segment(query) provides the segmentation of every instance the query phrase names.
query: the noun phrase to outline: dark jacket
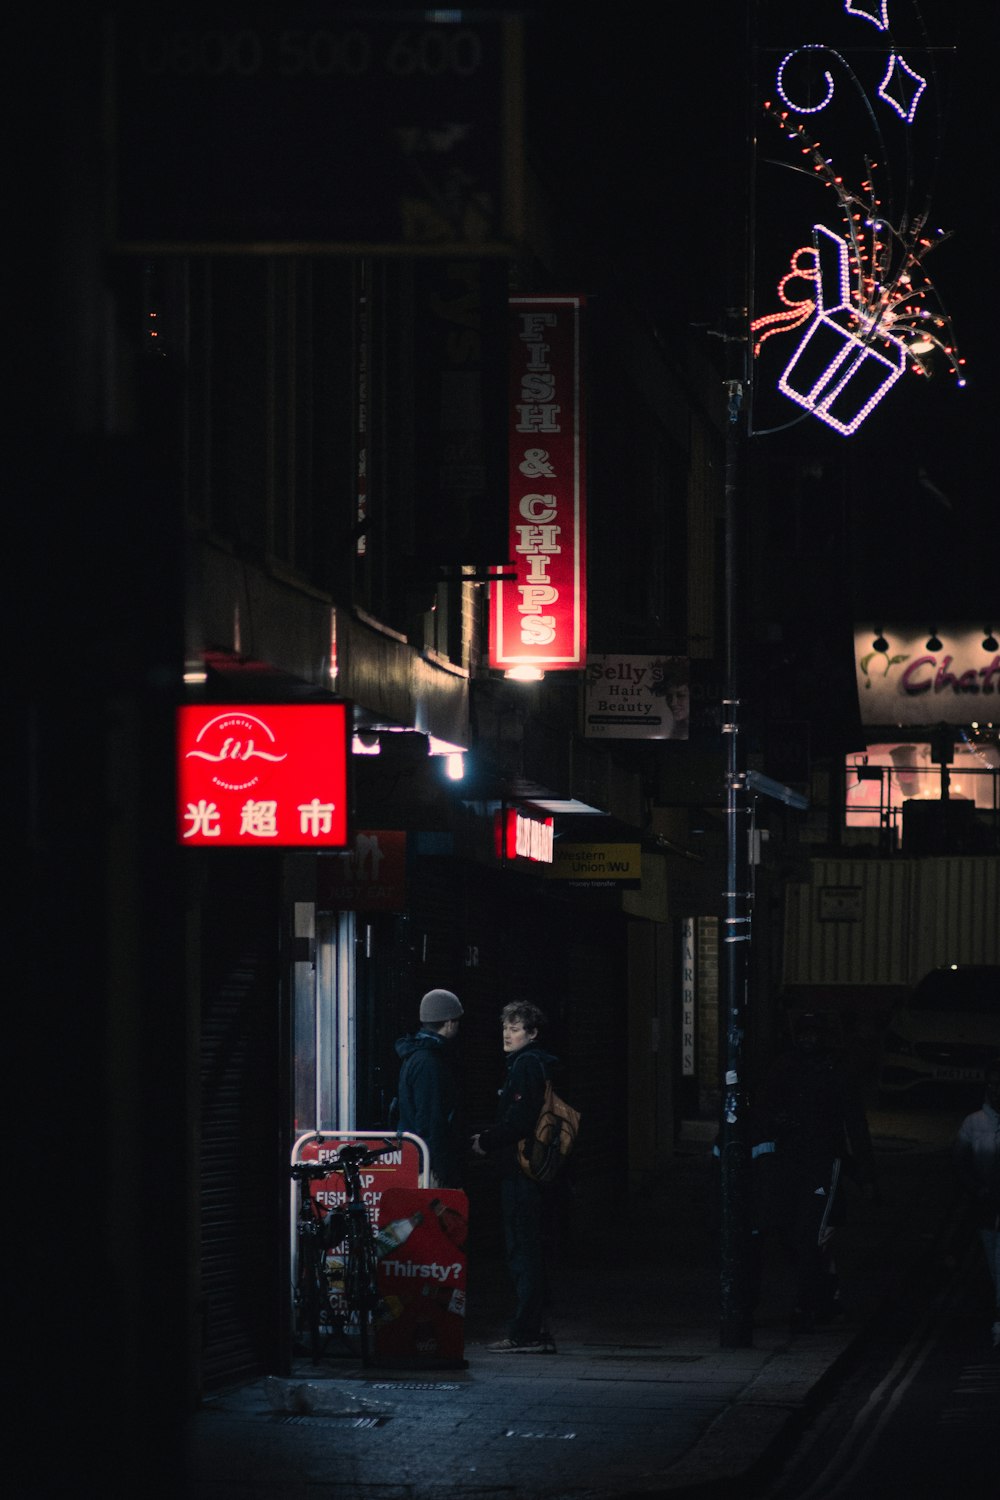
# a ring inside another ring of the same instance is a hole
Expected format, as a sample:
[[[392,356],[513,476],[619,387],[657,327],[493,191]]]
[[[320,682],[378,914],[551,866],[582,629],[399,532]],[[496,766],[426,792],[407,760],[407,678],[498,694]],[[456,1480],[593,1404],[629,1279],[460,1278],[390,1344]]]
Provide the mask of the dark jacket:
[[[396,1040],[395,1051],[402,1060],[398,1089],[399,1129],[419,1135],[428,1145],[434,1186],[460,1188],[464,1179],[465,1133],[461,1117],[458,1081],[454,1066],[454,1043],[435,1033],[422,1030]]]
[[[546,1081],[558,1065],[558,1059],[537,1042],[530,1042],[507,1057],[507,1068],[504,1082],[498,1093],[498,1104],[495,1124],[480,1133],[479,1144],[486,1153],[499,1152],[500,1173],[507,1178],[521,1175],[516,1149],[517,1143],[532,1133],[543,1102]]]

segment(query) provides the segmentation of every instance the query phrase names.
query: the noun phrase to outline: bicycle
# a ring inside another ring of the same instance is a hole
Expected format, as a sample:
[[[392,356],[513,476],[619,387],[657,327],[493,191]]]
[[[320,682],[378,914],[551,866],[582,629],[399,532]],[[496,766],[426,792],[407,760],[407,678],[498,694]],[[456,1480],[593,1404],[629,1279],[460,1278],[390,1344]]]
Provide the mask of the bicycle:
[[[291,1165],[291,1178],[300,1185],[299,1204],[296,1220],[297,1260],[294,1302],[298,1315],[297,1324],[308,1340],[308,1350],[312,1363],[318,1363],[325,1343],[324,1326],[328,1337],[330,1330],[329,1282],[326,1273],[326,1255],[342,1243],[346,1230],[345,1215],[340,1211],[325,1209],[312,1194],[311,1183],[329,1176],[328,1164],[315,1161],[303,1161]]]
[[[300,1183],[300,1203],[296,1225],[299,1253],[296,1299],[308,1338],[311,1362],[319,1362],[325,1342],[323,1328],[337,1332],[351,1345],[356,1339],[363,1366],[370,1361],[374,1320],[379,1302],[376,1271],[378,1256],[375,1234],[363,1195],[360,1170],[400,1148],[395,1141],[373,1150],[360,1145],[345,1145],[328,1161],[301,1161],[290,1166],[291,1177]],[[336,1173],[343,1176],[346,1196],[343,1207],[328,1208],[320,1204],[311,1191],[311,1183]]]

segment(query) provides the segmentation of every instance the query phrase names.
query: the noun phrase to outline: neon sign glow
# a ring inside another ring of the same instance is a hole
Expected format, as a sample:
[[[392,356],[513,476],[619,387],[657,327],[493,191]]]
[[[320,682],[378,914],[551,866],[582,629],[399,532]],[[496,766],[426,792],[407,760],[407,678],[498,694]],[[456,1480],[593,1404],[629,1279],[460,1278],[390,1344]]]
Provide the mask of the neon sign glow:
[[[870,75],[868,92],[841,52],[825,44],[809,43],[786,52],[779,63],[775,79],[777,101],[764,101],[764,112],[796,150],[799,161],[784,164],[833,192],[839,227],[813,221],[811,245],[803,245],[791,255],[789,271],[776,283],[779,308],[752,319],[755,359],[771,336],[803,329],[797,347],[777,382],[779,391],[845,436],[856,430],[906,370],[927,377],[932,373],[932,362],[943,359],[960,387],[967,384],[951,321],[923,264],[929,252],[949,236],[944,231],[928,229],[929,203],[919,210],[908,204],[883,203],[879,161],[866,152],[861,187],[850,187],[815,134],[814,118],[830,106],[836,93],[832,66],[842,69],[863,102],[884,162],[887,149],[876,111],[878,101],[889,106],[908,131],[928,86],[927,80],[904,60],[889,34],[888,4],[845,2],[845,14],[868,21],[886,36],[885,73]],[[795,82],[795,62],[806,61],[818,102]],[[830,63],[814,72],[819,53]]]
[[[347,709],[341,702],[301,704],[183,705],[177,710],[177,839],[186,847],[344,847],[347,841]]]
[[[552,864],[554,857],[554,820],[551,816],[543,818],[530,816],[513,807],[508,807],[494,814],[494,828],[497,856],[504,860],[526,859],[532,861]]]
[[[509,563],[491,578],[489,666],[507,671],[581,670],[586,660],[586,439],[582,349],[583,296],[517,296],[510,298],[508,415]]]

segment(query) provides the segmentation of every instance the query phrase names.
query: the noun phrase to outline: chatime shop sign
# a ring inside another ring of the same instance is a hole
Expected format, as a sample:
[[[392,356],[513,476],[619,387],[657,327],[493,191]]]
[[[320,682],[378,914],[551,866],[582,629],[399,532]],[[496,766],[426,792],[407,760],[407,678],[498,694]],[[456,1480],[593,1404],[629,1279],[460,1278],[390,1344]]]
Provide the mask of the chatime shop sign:
[[[879,626],[861,625],[855,628],[855,661],[861,720],[865,724],[930,726],[950,724],[996,723],[1000,718],[1000,652],[995,634],[973,624],[952,624],[935,630],[909,625]]]

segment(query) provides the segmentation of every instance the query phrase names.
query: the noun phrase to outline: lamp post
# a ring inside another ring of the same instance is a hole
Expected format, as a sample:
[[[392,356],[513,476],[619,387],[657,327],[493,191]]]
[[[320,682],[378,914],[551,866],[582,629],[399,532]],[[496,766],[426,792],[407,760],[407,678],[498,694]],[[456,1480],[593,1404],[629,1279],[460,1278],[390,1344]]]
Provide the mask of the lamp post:
[[[748,978],[752,915],[750,852],[750,796],[748,788],[740,642],[744,638],[742,577],[746,448],[746,308],[731,308],[727,333],[727,409],[725,481],[725,686],[722,729],[725,747],[726,869],[721,968],[724,1023],[722,1109],[719,1140],[721,1175],[721,1343],[724,1348],[752,1346],[752,1311],[749,1290],[750,1238],[753,1226],[750,1193],[750,1145],[747,1118],[748,1101],[745,1068],[747,1033]]]
[[[751,281],[753,173],[752,89],[748,70],[740,123],[746,151],[733,153],[732,201],[739,211],[731,241],[727,314],[724,327],[725,467],[724,690],[722,728],[725,750],[725,803],[726,853],[721,952],[722,1098],[719,1138],[721,1210],[720,1301],[720,1342],[723,1347],[752,1347],[752,1313],[749,1275],[752,1222],[747,1083],[745,1073],[749,960],[751,941],[750,799],[748,787],[743,692],[744,554],[749,418],[749,302]],[[752,4],[746,5],[745,41],[747,61],[754,58]]]
[[[751,1249],[754,1224],[751,1175],[750,1094],[747,1072],[747,1047],[751,1021],[750,964],[752,949],[753,887],[751,836],[754,799],[760,795],[803,811],[808,805],[807,797],[747,766],[742,640],[746,639],[743,579],[746,523],[746,467],[749,456],[749,425],[746,414],[748,381],[745,364],[748,347],[745,308],[730,312],[731,329],[727,335],[728,360],[725,495],[725,690],[722,732],[725,738],[726,877],[721,965],[724,1032],[722,1110],[719,1135],[721,1208],[721,1298],[720,1341],[723,1348],[752,1347]]]

